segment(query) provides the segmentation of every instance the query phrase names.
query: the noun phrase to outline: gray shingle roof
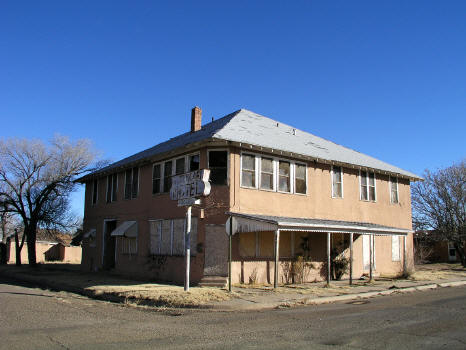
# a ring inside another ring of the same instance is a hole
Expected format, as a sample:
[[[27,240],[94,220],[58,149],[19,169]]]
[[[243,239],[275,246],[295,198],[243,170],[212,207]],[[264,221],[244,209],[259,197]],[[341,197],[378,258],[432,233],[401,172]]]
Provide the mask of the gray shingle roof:
[[[110,170],[114,168],[127,166],[138,161],[145,159],[197,142],[208,140],[222,140],[240,143],[282,151],[327,161],[353,165],[401,175],[417,180],[422,178],[412,173],[369,156],[324,139],[309,133],[292,127],[269,118],[244,109],[242,109],[205,125],[200,130],[194,133],[188,132],[168,140],[153,147],[116,162],[94,173],[96,174]]]

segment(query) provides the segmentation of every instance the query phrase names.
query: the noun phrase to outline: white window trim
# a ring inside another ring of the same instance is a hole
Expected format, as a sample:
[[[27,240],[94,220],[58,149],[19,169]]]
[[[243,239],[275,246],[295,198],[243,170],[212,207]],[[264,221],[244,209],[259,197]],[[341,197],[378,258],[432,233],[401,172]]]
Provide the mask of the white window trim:
[[[305,162],[297,161],[275,156],[252,152],[246,150],[240,152],[240,187],[247,189],[257,189],[261,191],[272,192],[287,194],[291,194],[304,196],[308,196],[308,166]],[[255,156],[255,186],[253,187],[243,185],[242,181],[242,177],[243,165],[242,167],[243,154]],[[273,175],[272,174],[273,189],[265,189],[261,188],[261,166],[262,158],[272,159]],[[288,162],[290,165],[290,191],[280,191],[278,187],[279,181],[279,161]],[[296,187],[295,168],[296,164],[305,166],[305,173],[306,193],[296,193]]]
[[[359,173],[359,184],[360,200],[366,202],[372,202],[376,203],[377,201],[377,182],[376,173],[372,171],[366,170],[361,170],[360,168]],[[369,192],[370,194],[369,187],[370,187],[369,182],[369,176],[370,172],[374,174],[374,193],[375,197],[374,200],[369,199]],[[366,185],[367,183],[366,189],[367,193],[366,194],[368,199],[367,200],[362,198],[362,172],[366,172]]]
[[[331,168],[330,176],[331,178],[331,188],[332,198],[341,199],[345,198],[344,197],[344,179],[343,174],[344,174],[342,166],[335,165],[332,165]],[[335,166],[340,168],[341,180],[341,197],[339,197],[335,196],[334,191],[333,180],[334,168]]]
[[[296,190],[296,176],[292,176],[294,177],[293,178],[294,194],[306,196],[308,193],[308,168],[306,164],[304,163],[296,162],[293,164],[294,174],[295,175],[296,173],[296,165],[300,165],[305,166],[305,176],[306,192],[304,193],[297,193]]]
[[[213,148],[207,150],[207,168],[210,169],[209,158],[210,158],[209,156],[210,152],[214,151],[226,151],[227,153],[227,173],[226,186],[229,186],[230,184],[230,153],[229,149],[225,148]]]
[[[390,203],[393,204],[399,204],[400,202],[399,190],[398,181],[398,177],[389,176],[389,195]],[[393,179],[397,180],[394,182],[396,185],[397,198],[397,202],[393,202],[392,199],[392,179]]]

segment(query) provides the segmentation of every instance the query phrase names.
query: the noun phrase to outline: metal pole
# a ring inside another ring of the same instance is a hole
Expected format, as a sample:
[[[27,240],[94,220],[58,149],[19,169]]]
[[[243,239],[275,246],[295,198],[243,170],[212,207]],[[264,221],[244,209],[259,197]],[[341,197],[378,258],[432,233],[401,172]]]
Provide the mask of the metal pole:
[[[331,235],[329,231],[327,234],[327,286],[330,286],[331,267],[331,252],[330,254],[331,248]]]
[[[279,253],[279,240],[280,232],[281,231],[277,230],[275,232],[275,255],[274,274],[274,288],[277,288],[278,286],[278,273]]]
[[[353,233],[350,233],[350,275],[349,284],[352,285],[353,283]]]
[[[185,246],[185,282],[184,289],[185,291],[189,291],[190,278],[190,244],[191,222],[191,214],[192,206],[188,206],[187,211],[186,225]]]
[[[370,238],[369,244],[370,248],[370,262],[369,277],[370,277],[369,281],[372,282],[373,282],[373,243],[372,245],[373,240],[373,236],[372,234],[369,236]]]
[[[230,226],[229,245],[229,254],[228,261],[229,259],[228,271],[228,284],[229,292],[233,291],[232,290],[232,245],[233,225],[233,218],[234,217],[230,216]]]

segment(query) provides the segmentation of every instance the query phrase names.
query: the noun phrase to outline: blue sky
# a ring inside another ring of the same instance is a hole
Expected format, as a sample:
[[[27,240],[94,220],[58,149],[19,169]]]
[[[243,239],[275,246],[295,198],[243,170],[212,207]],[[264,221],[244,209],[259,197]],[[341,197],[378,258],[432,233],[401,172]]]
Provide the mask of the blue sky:
[[[51,139],[55,133],[92,140],[104,158],[117,160],[154,145],[188,130],[190,109],[197,104],[202,108],[205,122],[241,108],[249,109],[419,174],[426,168],[444,167],[466,156],[466,1],[249,1],[175,1],[171,2],[141,1],[4,1],[0,5],[0,138],[17,137]],[[82,214],[83,193],[79,191],[72,199],[75,210]]]

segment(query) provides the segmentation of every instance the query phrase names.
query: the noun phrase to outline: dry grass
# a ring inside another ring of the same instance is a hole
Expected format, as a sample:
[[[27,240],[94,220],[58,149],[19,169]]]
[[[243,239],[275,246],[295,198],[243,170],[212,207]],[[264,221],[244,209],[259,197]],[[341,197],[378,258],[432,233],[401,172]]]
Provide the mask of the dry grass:
[[[420,265],[416,266],[416,271],[411,274],[410,279],[419,281],[423,281],[441,279],[447,279],[461,277],[466,277],[466,269],[459,264],[454,264],[439,263],[435,264],[430,264]]]

